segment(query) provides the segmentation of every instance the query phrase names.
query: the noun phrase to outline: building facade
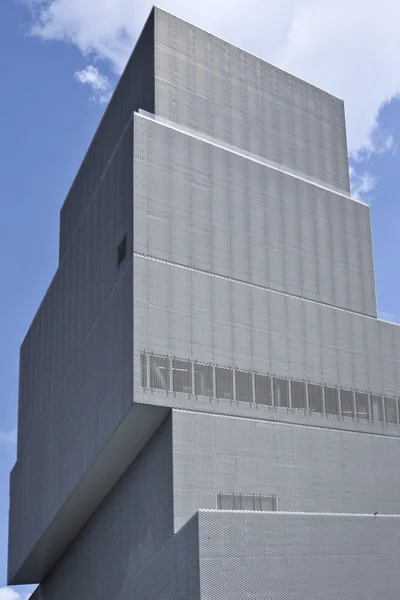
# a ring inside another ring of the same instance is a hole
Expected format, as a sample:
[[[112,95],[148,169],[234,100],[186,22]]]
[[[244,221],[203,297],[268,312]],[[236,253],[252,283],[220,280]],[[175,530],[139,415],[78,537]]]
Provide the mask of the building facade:
[[[400,524],[400,327],[377,318],[369,207],[351,196],[343,101],[160,9],[153,9],[61,210],[59,266],[21,347],[17,461],[10,478],[9,584],[40,583],[34,600],[310,600],[394,600],[399,598]]]

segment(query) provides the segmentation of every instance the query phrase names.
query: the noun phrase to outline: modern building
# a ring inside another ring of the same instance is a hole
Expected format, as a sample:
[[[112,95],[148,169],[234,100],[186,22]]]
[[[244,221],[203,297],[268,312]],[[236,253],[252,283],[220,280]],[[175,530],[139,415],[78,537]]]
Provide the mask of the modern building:
[[[377,318],[369,207],[351,196],[343,101],[158,8],[153,9],[61,210],[59,267],[21,347],[17,462],[11,474],[9,557],[9,584],[40,583],[34,600],[399,600],[400,594],[400,439],[399,435],[400,327]]]

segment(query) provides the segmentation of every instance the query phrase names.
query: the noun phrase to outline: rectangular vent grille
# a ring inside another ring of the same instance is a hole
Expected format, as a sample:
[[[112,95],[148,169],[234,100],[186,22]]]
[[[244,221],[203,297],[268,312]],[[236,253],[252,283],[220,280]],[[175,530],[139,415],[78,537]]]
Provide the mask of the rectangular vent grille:
[[[255,495],[233,494],[229,494],[217,493],[217,509],[224,510],[237,510],[260,511],[270,512],[277,510],[277,499],[275,495]]]

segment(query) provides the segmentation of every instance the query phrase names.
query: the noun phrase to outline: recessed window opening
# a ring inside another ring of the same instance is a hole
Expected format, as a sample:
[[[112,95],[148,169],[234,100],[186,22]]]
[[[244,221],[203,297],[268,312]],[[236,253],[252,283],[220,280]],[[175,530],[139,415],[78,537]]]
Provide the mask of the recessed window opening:
[[[124,260],[126,256],[127,252],[127,238],[126,234],[125,234],[122,239],[119,245],[118,244],[117,257],[117,267],[119,268],[121,264]]]
[[[396,408],[395,403],[395,399],[393,398],[385,397],[385,405],[386,419],[387,423],[396,424],[397,422]]]
[[[291,381],[291,392],[292,408],[301,409],[305,410],[306,394],[305,383],[300,381]]]
[[[313,412],[322,413],[322,389],[320,385],[314,384],[308,384],[309,409],[309,410]]]
[[[150,387],[156,389],[161,389],[169,391],[170,387],[170,360],[166,357],[154,356],[156,355],[150,355]]]
[[[235,494],[231,494],[217,493],[217,509],[224,510],[237,510],[260,511],[270,512],[277,510],[277,497],[274,495],[257,495]]]
[[[278,378],[274,377],[274,402],[275,406],[282,407],[288,407],[288,382],[286,379]]]
[[[192,393],[192,373],[191,362],[173,359],[173,391],[175,392]]]
[[[217,367],[215,370],[216,374],[216,394],[218,398],[225,399],[233,400],[233,385],[232,370],[230,369]]]
[[[366,393],[356,392],[356,406],[357,418],[362,419],[367,419],[369,418],[368,409],[368,396]]]
[[[326,385],[324,389],[325,393],[325,410],[327,414],[338,416],[338,392],[337,388],[330,387]]]
[[[264,405],[272,405],[271,379],[270,377],[263,375],[255,374],[255,399],[257,404]]]
[[[252,377],[251,373],[247,372],[240,371],[236,371],[236,400],[246,402],[252,402]]]
[[[353,392],[349,390],[341,389],[340,392],[341,407],[341,411],[342,417],[353,417]]]
[[[374,422],[382,422],[383,420],[382,403],[382,399],[380,396],[374,395],[370,395],[372,417]]]
[[[147,359],[148,355],[144,353],[143,352],[140,356],[141,374],[141,385],[144,387],[148,387],[147,376]]]
[[[140,355],[139,376],[141,387],[196,395],[248,403],[254,402],[258,405],[289,407],[303,410],[308,408],[311,413],[318,413],[362,420],[399,425],[399,398],[381,396],[367,392],[362,392],[314,383],[287,379],[270,375],[201,363],[184,359],[173,358],[142,352]]]
[[[213,383],[212,368],[210,365],[202,364],[195,363],[195,395],[213,396]]]

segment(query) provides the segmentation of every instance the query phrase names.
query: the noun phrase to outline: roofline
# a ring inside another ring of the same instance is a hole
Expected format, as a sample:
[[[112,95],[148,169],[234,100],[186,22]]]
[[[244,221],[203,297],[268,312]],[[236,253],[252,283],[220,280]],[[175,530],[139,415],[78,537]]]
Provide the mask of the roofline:
[[[344,104],[344,100],[340,97],[309,81],[296,75],[289,71],[263,58],[258,55],[235,44],[218,35],[191,22],[157,5],[153,5],[152,10],[156,9],[177,19],[191,26],[201,30],[218,39],[259,60],[298,80],[336,99],[340,101]]]

